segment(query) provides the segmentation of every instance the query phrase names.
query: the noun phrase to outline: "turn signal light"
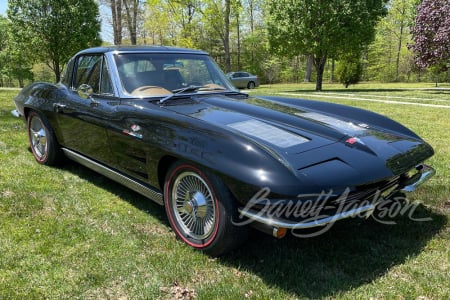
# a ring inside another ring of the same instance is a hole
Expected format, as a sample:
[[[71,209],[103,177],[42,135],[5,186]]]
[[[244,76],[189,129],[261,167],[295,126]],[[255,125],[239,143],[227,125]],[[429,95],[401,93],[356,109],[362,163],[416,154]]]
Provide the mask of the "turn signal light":
[[[279,239],[283,238],[286,234],[287,233],[287,229],[285,228],[277,228],[275,227],[273,232],[273,236]]]

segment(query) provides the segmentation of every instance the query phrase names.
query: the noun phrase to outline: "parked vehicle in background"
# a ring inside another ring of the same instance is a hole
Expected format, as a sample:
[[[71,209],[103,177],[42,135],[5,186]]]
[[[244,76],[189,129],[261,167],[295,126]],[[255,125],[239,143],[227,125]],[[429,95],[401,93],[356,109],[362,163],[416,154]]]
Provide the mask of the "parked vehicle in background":
[[[236,87],[241,89],[244,88],[252,89],[259,86],[260,84],[259,78],[255,75],[252,75],[251,73],[239,71],[240,72],[233,72],[227,73],[227,76],[233,84]]]

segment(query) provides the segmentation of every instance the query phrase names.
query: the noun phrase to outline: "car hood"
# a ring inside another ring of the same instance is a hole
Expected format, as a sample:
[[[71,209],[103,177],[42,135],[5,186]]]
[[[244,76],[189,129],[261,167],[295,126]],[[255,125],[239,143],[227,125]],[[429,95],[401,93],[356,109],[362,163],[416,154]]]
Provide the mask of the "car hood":
[[[375,162],[384,166],[395,174],[400,174],[410,169],[433,154],[432,148],[422,140],[412,133],[399,132],[351,118],[342,116],[332,112],[308,108],[300,105],[291,105],[285,102],[269,99],[250,97],[246,99],[235,99],[222,95],[196,96],[190,101],[178,104],[175,98],[171,105],[165,106],[166,109],[215,125],[242,136],[266,149],[276,152],[278,156],[282,156],[294,169],[301,170],[319,164],[337,160],[339,164],[343,164],[357,169],[362,160],[371,164]]]

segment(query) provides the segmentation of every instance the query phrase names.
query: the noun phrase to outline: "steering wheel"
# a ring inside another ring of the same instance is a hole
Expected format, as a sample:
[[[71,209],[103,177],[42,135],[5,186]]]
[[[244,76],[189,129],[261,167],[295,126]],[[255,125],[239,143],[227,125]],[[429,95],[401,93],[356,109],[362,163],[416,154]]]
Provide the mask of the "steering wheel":
[[[150,96],[167,95],[172,94],[170,91],[162,87],[156,86],[141,86],[132,91],[131,95],[134,96]]]

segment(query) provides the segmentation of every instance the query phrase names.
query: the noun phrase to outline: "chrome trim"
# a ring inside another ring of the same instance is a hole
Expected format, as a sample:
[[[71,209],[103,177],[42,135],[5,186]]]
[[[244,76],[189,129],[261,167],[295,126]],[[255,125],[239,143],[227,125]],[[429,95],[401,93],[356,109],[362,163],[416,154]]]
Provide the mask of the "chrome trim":
[[[21,116],[21,115],[17,109],[15,109],[11,111],[11,114],[15,117],[20,118]]]
[[[82,155],[66,148],[62,148],[65,155],[70,159],[111,179],[119,183],[144,196],[152,200],[161,205],[163,205],[163,195],[150,187],[144,185],[120,173],[105,166]]]
[[[316,227],[321,226],[338,221],[339,220],[355,216],[366,212],[366,217],[370,216],[375,208],[375,205],[370,204],[358,208],[336,214],[336,215],[331,216],[316,220],[303,222],[302,221],[298,222],[280,219],[274,219],[264,216],[260,212],[252,210],[245,210],[239,209],[240,214],[250,219],[270,226],[291,229],[303,229]]]
[[[417,187],[425,182],[435,175],[436,172],[435,169],[430,166],[423,164],[416,166],[417,173],[410,178],[415,178],[415,175],[420,174],[420,176],[417,180],[412,183],[408,185],[403,187],[401,190],[403,192],[414,192]]]

